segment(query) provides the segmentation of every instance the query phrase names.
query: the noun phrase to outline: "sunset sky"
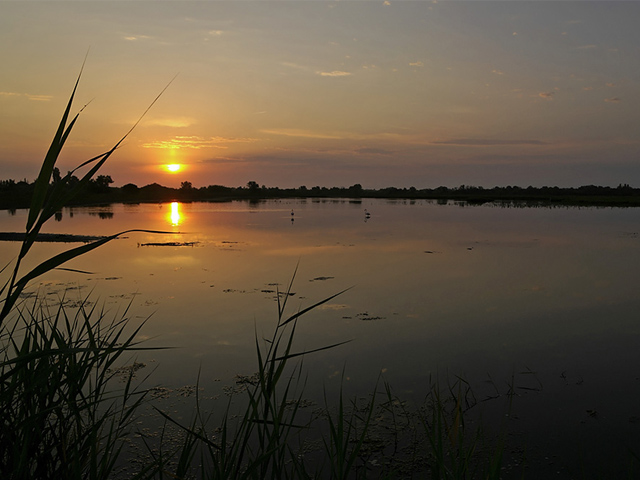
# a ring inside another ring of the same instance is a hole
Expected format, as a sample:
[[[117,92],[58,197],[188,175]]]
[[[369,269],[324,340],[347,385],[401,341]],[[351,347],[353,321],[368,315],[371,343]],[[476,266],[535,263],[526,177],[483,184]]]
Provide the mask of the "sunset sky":
[[[364,188],[478,185],[562,186],[630,184],[640,188],[640,2],[584,1],[305,1],[197,1],[0,2],[0,179],[35,179],[85,56],[89,52],[73,112],[88,102],[60,162],[62,173],[115,144],[177,73],[175,80],[103,170],[118,186],[128,183],[176,186],[187,180],[197,187],[213,184],[240,186],[251,180],[272,187],[348,186],[359,182]],[[177,172],[167,171],[167,164],[183,165]]]

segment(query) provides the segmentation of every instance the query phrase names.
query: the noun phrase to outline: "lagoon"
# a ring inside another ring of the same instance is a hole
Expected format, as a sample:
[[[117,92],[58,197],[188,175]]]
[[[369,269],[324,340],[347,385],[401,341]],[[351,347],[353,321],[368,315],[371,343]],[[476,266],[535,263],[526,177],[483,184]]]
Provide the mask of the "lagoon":
[[[472,206],[465,203],[368,199],[291,199],[254,202],[137,204],[65,208],[46,232],[85,235],[106,235],[133,228],[163,230],[164,234],[131,233],[66,266],[89,273],[54,271],[30,289],[54,301],[63,296],[70,306],[86,297],[116,313],[130,304],[130,315],[146,323],[140,333],[150,346],[172,346],[170,350],[142,354],[135,359],[155,368],[151,382],[175,388],[195,383],[199,372],[204,390],[230,383],[236,374],[250,375],[256,370],[255,338],[271,333],[277,318],[277,291],[284,292],[296,271],[288,303],[292,313],[343,290],[347,291],[301,318],[296,337],[298,351],[350,340],[348,344],[304,358],[308,396],[314,399],[342,384],[348,394],[367,395],[381,375],[401,398],[419,402],[433,377],[462,376],[470,383],[480,400],[502,392],[510,382],[517,392],[512,428],[544,472],[570,478],[570,464],[587,463],[598,457],[615,462],[626,457],[627,447],[640,453],[640,340],[638,278],[640,267],[640,208],[504,208],[499,204]],[[26,220],[26,210],[0,211],[1,231],[22,231]],[[32,264],[71,246],[59,243],[42,243],[34,248]],[[0,241],[0,261],[4,265],[17,254],[18,243]]]

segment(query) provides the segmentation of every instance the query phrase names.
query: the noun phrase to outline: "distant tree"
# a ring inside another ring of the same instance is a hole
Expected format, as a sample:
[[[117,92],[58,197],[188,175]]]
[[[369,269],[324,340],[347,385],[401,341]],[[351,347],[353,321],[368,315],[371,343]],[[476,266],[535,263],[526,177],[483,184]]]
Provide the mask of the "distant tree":
[[[110,175],[99,175],[94,179],[89,180],[89,187],[91,192],[98,193],[109,193],[109,185],[114,182]]]
[[[249,181],[246,186],[246,187],[251,195],[257,194],[260,190],[259,184],[257,182],[253,181]]]
[[[54,168],[52,174],[52,180],[54,184],[57,183],[59,183],[61,180],[61,176],[59,168],[55,167]]]
[[[355,184],[348,188],[349,195],[350,194],[351,195],[360,196],[361,195],[363,191],[363,186],[362,188],[361,184]]]
[[[121,189],[122,192],[127,195],[134,195],[138,193],[139,192],[139,188],[136,184],[130,183],[129,183],[122,186]]]
[[[73,187],[78,184],[80,180],[77,176],[73,175],[72,175],[70,171],[68,171],[64,178],[64,182],[65,181],[67,186],[69,187]]]
[[[184,181],[182,182],[181,183],[180,190],[184,192],[187,191],[191,191],[193,188],[192,183],[188,181]]]

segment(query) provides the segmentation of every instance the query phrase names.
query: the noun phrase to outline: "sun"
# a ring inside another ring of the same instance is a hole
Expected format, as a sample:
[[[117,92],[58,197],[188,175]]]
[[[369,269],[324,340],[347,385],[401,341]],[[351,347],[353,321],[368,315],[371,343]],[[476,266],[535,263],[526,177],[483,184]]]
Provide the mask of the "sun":
[[[164,167],[168,172],[175,173],[179,172],[182,168],[183,168],[181,164],[166,164],[168,165],[164,165]]]

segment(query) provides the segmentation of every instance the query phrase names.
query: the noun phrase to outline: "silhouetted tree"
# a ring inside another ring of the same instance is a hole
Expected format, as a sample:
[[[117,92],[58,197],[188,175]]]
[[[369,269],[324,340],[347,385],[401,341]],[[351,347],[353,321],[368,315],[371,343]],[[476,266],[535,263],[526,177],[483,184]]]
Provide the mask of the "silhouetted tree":
[[[121,189],[122,192],[127,195],[134,195],[138,193],[139,193],[139,187],[133,183],[129,183],[122,186]]]
[[[348,188],[348,191],[351,195],[358,196],[362,195],[363,190],[363,186],[362,188],[361,184],[354,184],[354,185]]]
[[[249,181],[246,186],[247,190],[248,189],[250,194],[253,195],[257,194],[260,190],[259,184],[257,182],[253,181]]]
[[[89,187],[91,192],[98,193],[109,193],[109,185],[114,182],[110,175],[99,175],[94,179],[89,180]]]
[[[56,167],[55,166],[52,173],[52,177],[53,183],[58,183],[61,181],[61,177],[60,170]]]

